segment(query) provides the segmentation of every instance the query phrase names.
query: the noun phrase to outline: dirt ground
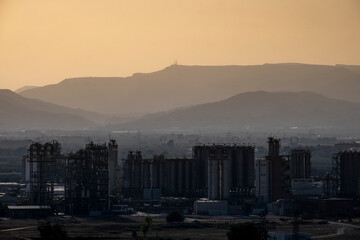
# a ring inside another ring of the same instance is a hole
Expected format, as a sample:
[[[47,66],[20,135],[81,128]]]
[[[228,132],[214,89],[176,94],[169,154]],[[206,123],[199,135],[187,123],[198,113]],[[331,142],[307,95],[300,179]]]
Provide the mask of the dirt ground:
[[[68,233],[69,239],[134,239],[133,232],[142,237],[140,228],[145,216],[123,216],[101,217],[92,218],[86,217],[82,218],[78,217],[64,216],[40,220],[40,221],[51,220],[63,224]],[[210,218],[191,216],[186,219],[184,223],[176,223],[168,224],[163,217],[157,216],[152,216],[154,221],[154,227],[151,232],[147,235],[147,239],[172,239],[176,240],[193,239],[197,240],[204,239],[212,240],[223,239],[227,239],[226,234],[229,230],[231,225],[238,222],[252,221],[259,222],[257,219],[244,219],[233,217],[214,217]],[[328,239],[345,240],[360,239],[360,227],[347,224],[341,225],[341,223],[330,223],[320,224],[318,220],[301,222],[300,231],[312,234],[313,239]],[[37,228],[39,220],[29,219],[25,220],[15,219],[0,219],[0,239],[8,240],[17,239],[39,239],[40,236]],[[291,219],[281,220],[273,218],[266,221],[266,228],[271,232],[292,232],[292,223]]]

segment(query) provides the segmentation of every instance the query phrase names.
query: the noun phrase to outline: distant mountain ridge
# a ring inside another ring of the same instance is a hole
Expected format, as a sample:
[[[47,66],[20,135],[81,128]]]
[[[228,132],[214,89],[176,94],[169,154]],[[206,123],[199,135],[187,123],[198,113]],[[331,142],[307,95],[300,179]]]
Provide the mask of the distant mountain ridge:
[[[250,91],[309,91],[323,94],[329,97],[351,101],[360,102],[360,74],[357,70],[357,66],[340,65],[336,66],[300,64],[269,64],[249,66],[191,66],[173,65],[159,71],[151,73],[136,73],[129,77],[90,77],[67,79],[57,84],[44,86],[23,91],[21,95],[25,97],[34,98],[64,106],[84,109],[101,113],[131,114],[136,113],[152,113],[180,107],[218,101],[239,93]]]
[[[271,131],[275,129],[289,129],[293,128],[306,129],[312,128],[323,129],[326,131],[331,131],[354,130],[360,131],[360,103],[356,103],[340,100],[328,98],[320,94],[309,92],[272,92],[258,91],[238,94],[222,101],[204,104],[153,114],[146,115],[142,119],[125,124],[113,125],[108,126],[108,129],[115,130],[135,129],[152,130],[172,130],[229,131]]]
[[[39,87],[37,86],[23,86],[23,87],[16,89],[14,92],[18,94],[24,91],[28,90]]]
[[[98,129],[107,131],[120,130],[142,130],[157,131],[172,130],[201,131],[210,132],[215,131],[219,132],[232,131],[250,131],[264,132],[282,129],[288,130],[293,129],[321,129],[325,131],[350,132],[360,132],[360,103],[329,98],[321,94],[310,92],[290,92],[286,91],[278,92],[257,91],[237,94],[224,100],[178,108],[171,110],[146,115],[138,120],[101,127],[88,119],[104,118],[108,116],[91,112],[59,106],[34,99],[25,98],[9,90],[0,90],[0,130],[75,130]]]
[[[340,64],[336,64],[337,67],[341,67],[345,68],[349,70],[360,74],[360,65],[348,65]]]
[[[98,125],[86,118],[100,118],[98,114],[84,111],[79,109],[71,109],[44,102],[39,100],[25,98],[9,90],[4,89],[0,89],[0,130],[4,131],[15,130],[79,130],[97,127]]]

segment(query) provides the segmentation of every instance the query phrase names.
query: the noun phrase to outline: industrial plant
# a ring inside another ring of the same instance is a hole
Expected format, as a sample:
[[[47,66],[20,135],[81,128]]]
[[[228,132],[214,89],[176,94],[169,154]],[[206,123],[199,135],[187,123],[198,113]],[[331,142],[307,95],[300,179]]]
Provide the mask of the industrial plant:
[[[334,153],[332,161],[333,171],[322,178],[312,176],[311,150],[306,147],[291,147],[286,154],[281,149],[281,139],[269,137],[267,153],[256,158],[256,145],[218,144],[196,144],[191,149],[191,156],[183,157],[167,157],[164,153],[154,154],[150,157],[143,157],[142,150],[130,150],[125,157],[119,157],[118,143],[114,140],[101,144],[90,142],[83,148],[71,153],[62,153],[60,144],[55,141],[43,143],[33,142],[28,149],[28,153],[22,157],[22,174],[17,197],[7,205],[6,215],[14,218],[39,217],[60,214],[96,216],[119,213],[123,214],[140,210],[154,212],[170,211],[174,207],[187,214],[214,215],[238,215],[262,213],[271,213],[283,216],[291,216],[296,211],[316,217],[351,216],[355,214],[354,207],[359,206],[359,188],[360,166],[359,151],[355,149],[346,150]],[[332,205],[338,211],[329,211]]]

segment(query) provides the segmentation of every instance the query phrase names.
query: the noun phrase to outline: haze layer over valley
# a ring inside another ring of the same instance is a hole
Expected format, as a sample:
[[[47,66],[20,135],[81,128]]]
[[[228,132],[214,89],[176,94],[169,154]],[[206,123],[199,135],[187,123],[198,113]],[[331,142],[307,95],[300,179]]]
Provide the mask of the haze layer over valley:
[[[321,132],[343,133],[345,132],[349,133],[360,130],[360,103],[355,103],[347,101],[328,98],[323,95],[310,92],[271,92],[259,91],[239,94],[221,101],[210,103],[153,114],[147,115],[140,120],[125,124],[109,126],[109,129],[122,129],[163,130],[189,130],[207,132],[230,132],[234,131],[263,132],[271,131],[294,132],[305,132],[309,129],[315,129]]]

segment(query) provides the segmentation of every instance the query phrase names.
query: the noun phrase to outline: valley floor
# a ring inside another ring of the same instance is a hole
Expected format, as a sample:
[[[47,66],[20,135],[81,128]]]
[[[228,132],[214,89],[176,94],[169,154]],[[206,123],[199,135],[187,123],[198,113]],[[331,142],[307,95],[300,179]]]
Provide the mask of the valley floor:
[[[82,218],[69,216],[57,217],[41,220],[42,221],[48,220],[58,222],[64,225],[70,239],[135,239],[133,235],[135,231],[138,237],[142,236],[140,228],[145,216],[133,215],[135,216],[112,216],[91,218],[87,217]],[[158,216],[153,216],[155,228],[147,235],[147,239],[173,239],[177,240],[190,239],[200,240],[201,239],[227,239],[226,234],[229,230],[231,225],[238,222],[253,221],[260,221],[254,218],[226,217],[212,217],[188,216],[183,223],[166,223],[165,218]],[[354,224],[344,224],[336,222],[330,222],[313,220],[311,221],[303,221],[300,226],[300,232],[311,233],[313,239],[330,239],[345,240],[360,239],[360,225]],[[0,221],[0,239],[8,240],[17,239],[39,239],[40,237],[37,227],[40,220],[30,219],[8,219],[2,218]],[[292,232],[292,218],[285,218],[269,217],[266,222],[267,230],[273,232]]]

